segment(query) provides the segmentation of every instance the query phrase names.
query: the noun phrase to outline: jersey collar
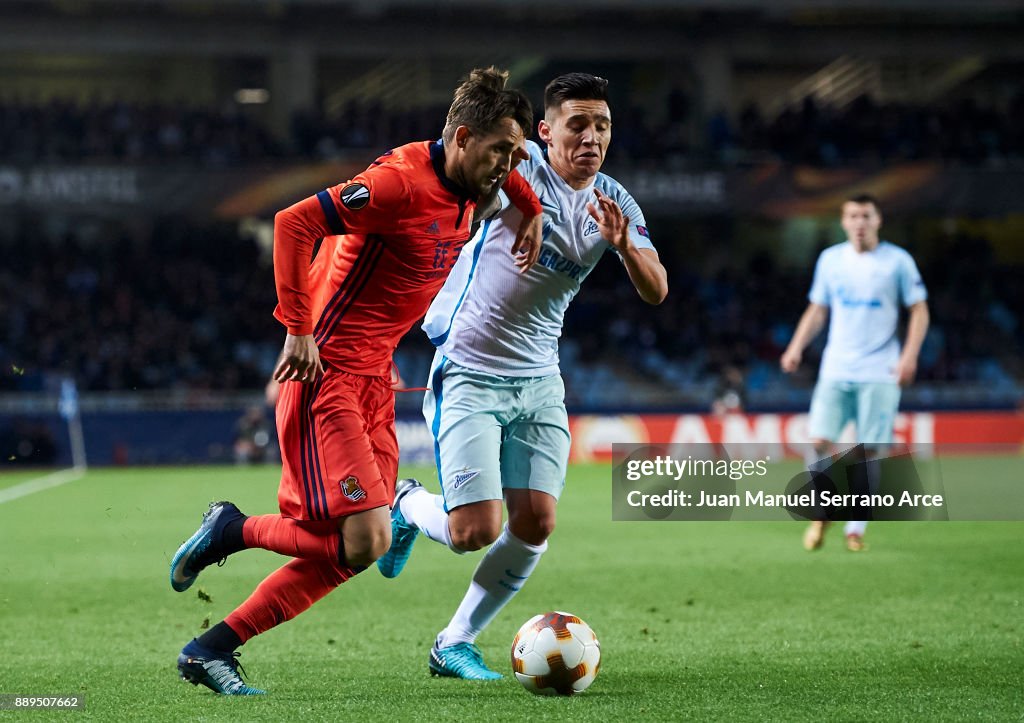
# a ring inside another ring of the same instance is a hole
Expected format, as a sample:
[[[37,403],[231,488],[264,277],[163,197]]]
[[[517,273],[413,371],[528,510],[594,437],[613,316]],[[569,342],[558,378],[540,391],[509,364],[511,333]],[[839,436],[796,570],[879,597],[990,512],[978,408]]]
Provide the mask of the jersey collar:
[[[433,168],[442,186],[449,191],[461,199],[472,201],[476,201],[476,196],[470,194],[460,185],[448,177],[445,173],[445,152],[443,142],[443,138],[439,138],[438,140],[430,145],[430,155]]]

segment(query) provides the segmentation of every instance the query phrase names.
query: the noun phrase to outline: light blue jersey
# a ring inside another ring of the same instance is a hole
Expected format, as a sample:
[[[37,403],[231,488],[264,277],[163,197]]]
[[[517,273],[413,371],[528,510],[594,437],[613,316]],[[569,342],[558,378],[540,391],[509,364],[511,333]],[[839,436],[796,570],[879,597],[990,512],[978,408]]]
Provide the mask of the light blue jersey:
[[[539,198],[544,210],[543,246],[537,264],[524,275],[515,267],[510,251],[523,215],[502,194],[502,209],[494,219],[483,222],[474,238],[465,246],[445,285],[428,310],[423,329],[444,356],[463,367],[502,376],[540,377],[558,373],[558,343],[567,307],[584,280],[610,246],[587,211],[586,203],[595,202],[594,187],[615,201],[630,220],[629,235],[636,248],[653,248],[642,212],[630,194],[615,180],[599,172],[591,186],[575,191],[551,169],[537,143],[527,142],[530,158],[517,167]]]
[[[821,363],[820,376],[822,380],[853,382],[895,382],[900,349],[897,333],[900,307],[908,307],[927,299],[927,292],[915,263],[908,252],[883,240],[873,251],[858,253],[848,241],[823,250],[817,262],[809,301],[830,308],[828,339]]]

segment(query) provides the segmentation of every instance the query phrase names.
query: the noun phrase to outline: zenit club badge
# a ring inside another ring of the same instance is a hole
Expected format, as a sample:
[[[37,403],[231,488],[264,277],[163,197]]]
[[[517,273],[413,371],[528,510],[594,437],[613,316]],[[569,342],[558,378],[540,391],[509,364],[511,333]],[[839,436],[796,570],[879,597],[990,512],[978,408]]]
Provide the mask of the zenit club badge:
[[[342,203],[348,208],[352,210],[358,210],[366,206],[369,201],[370,195],[369,189],[363,184],[356,183],[345,186],[342,190],[340,196]]]

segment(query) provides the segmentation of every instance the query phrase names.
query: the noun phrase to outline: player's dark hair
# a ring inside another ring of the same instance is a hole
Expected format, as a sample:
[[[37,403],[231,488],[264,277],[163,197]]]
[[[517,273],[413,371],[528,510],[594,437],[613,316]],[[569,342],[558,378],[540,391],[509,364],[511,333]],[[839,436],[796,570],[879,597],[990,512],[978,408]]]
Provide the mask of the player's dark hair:
[[[872,204],[877,212],[881,214],[881,207],[876,197],[870,194],[864,193],[863,193],[848,197],[847,202],[863,205],[866,204]]]
[[[533,109],[528,99],[520,90],[505,88],[509,73],[492,66],[486,69],[474,69],[455,91],[453,101],[449,110],[443,134],[446,143],[452,143],[458,126],[466,126],[475,134],[485,135],[493,131],[504,118],[510,117],[518,123],[526,137],[530,134],[533,123]]]
[[[544,104],[545,112],[549,109],[559,109],[565,100],[599,100],[608,102],[608,80],[591,74],[575,72],[559,76],[549,82],[545,89],[544,96]]]

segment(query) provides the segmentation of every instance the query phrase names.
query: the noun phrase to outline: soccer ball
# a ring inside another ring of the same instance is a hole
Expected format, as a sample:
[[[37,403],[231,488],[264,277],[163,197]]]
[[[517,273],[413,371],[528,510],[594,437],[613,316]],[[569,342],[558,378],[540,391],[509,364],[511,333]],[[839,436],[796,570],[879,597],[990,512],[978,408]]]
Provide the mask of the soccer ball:
[[[556,611],[534,616],[521,626],[514,639],[511,651],[511,661],[516,678],[530,692],[541,695],[572,695],[583,691],[593,682],[599,670],[601,654],[599,641],[591,628],[578,617],[569,613]]]

